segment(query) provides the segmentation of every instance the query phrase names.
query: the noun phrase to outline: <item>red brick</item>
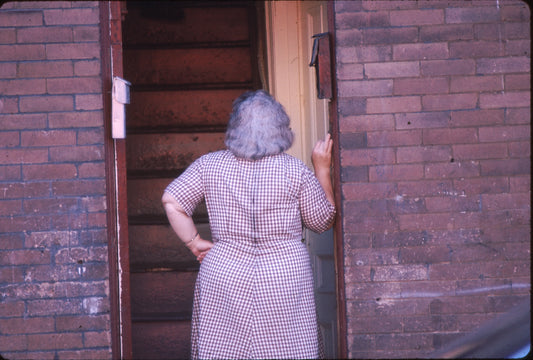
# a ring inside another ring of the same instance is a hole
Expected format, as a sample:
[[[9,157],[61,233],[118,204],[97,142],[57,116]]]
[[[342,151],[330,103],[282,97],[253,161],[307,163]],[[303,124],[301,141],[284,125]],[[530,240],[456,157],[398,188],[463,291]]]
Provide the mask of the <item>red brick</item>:
[[[352,47],[354,43],[361,44],[363,35],[361,30],[356,29],[351,29],[349,30],[337,30],[336,33],[336,45],[340,48],[344,47],[342,46],[347,46]]]
[[[64,128],[87,127],[98,127],[103,126],[103,115],[101,111],[92,111],[90,112],[72,112],[52,113],[48,115],[49,119],[49,123],[50,128]]]
[[[344,197],[351,200],[364,200],[393,198],[397,194],[396,185],[395,183],[350,183],[343,185],[342,189]]]
[[[14,250],[7,252],[0,252],[0,264],[7,265],[18,265],[41,264],[50,264],[50,254],[49,250],[42,250]]]
[[[20,145],[19,132],[11,131],[7,131],[5,132],[1,132],[0,135],[0,148],[3,148],[16,147]]]
[[[531,153],[531,143],[529,142],[524,141],[522,142],[517,142],[509,143],[508,146],[509,152],[509,156],[512,158],[519,158],[530,157]]]
[[[530,109],[529,107],[527,108],[512,108],[506,109],[505,120],[506,124],[530,124],[531,118]]]
[[[422,76],[431,76],[454,75],[471,75],[475,74],[476,64],[474,60],[468,59],[450,59],[446,60],[431,60],[421,61],[420,72]]]
[[[383,1],[363,1],[362,4],[363,9],[368,10],[390,10],[405,9],[409,9],[416,8],[418,4],[414,4],[400,0],[387,0]]]
[[[82,306],[81,305],[81,299],[77,299],[68,298],[64,299],[27,300],[27,312],[32,316],[45,316],[56,315],[77,314],[81,313]]]
[[[2,184],[2,194],[4,199],[13,198],[25,198],[40,197],[44,196],[49,195],[50,191],[50,187],[49,183],[40,183],[36,182],[28,183],[19,183],[6,183]]]
[[[0,164],[17,164],[21,163],[26,164],[48,162],[48,150],[40,150],[18,149],[5,149],[0,156]]]
[[[529,174],[531,168],[529,159],[503,159],[501,160],[483,160],[480,162],[481,168],[481,176],[501,176],[522,175]]]
[[[462,8],[447,8],[445,13],[446,15],[446,23],[467,23],[498,22],[500,19],[499,9],[495,7],[484,7]]]
[[[38,129],[46,127],[46,114],[16,114],[14,115],[3,115],[0,124],[0,130],[11,130],[34,129]]]
[[[78,166],[79,176],[81,178],[101,178],[105,177],[105,165],[102,161],[102,163],[85,163],[81,164]]]
[[[37,317],[35,318],[19,318],[3,319],[0,323],[0,331],[4,334],[28,334],[37,333],[54,332],[54,318],[49,318]]]
[[[10,317],[19,317],[23,315],[25,311],[25,305],[23,301],[17,301],[10,300],[4,301],[0,304],[0,314],[3,318]],[[13,268],[14,272],[18,269]],[[13,283],[19,281],[10,281]],[[21,275],[20,278],[24,278]],[[6,279],[4,276],[2,279]]]
[[[81,180],[79,181],[57,181],[52,184],[52,191],[55,196],[61,195],[68,196],[80,196],[95,195],[105,194],[105,180]]]
[[[531,178],[529,174],[528,176],[512,177],[509,179],[510,185],[510,192],[515,193],[527,193],[530,191],[531,187]]]
[[[483,194],[481,199],[482,201],[483,210],[488,211],[496,210],[515,209],[528,209],[530,205],[530,198],[520,193],[507,194],[503,193],[501,194]]]
[[[54,77],[58,77],[73,76],[73,66],[71,61],[41,61],[39,62],[23,62],[18,64],[18,68],[17,72],[18,76],[23,78],[28,77],[40,77],[45,78]]]
[[[392,95],[392,80],[362,80],[358,81],[338,81],[338,88],[339,96],[347,97],[358,96],[356,97],[375,96],[383,96]]]
[[[44,10],[44,20],[47,25],[63,25],[86,24],[84,25],[93,24],[98,24],[99,15],[98,8],[75,8],[71,9],[56,9]]]
[[[468,127],[473,126],[492,125],[503,124],[504,122],[505,114],[504,110],[499,109],[489,110],[479,110],[475,110],[459,111],[452,111],[451,114],[450,125],[454,127]]]
[[[401,318],[389,318],[385,317],[378,321],[374,318],[370,317],[358,318],[353,318],[349,317],[347,326],[350,334],[357,333],[370,334],[377,333],[381,333],[402,332],[403,328],[403,322]]]
[[[43,24],[43,16],[41,11],[4,11],[0,13],[0,23],[4,27],[14,27],[35,26],[39,26]]]
[[[20,100],[20,108],[21,112],[42,112],[65,111],[69,111],[73,110],[73,96],[40,96],[38,97],[22,97]]]
[[[400,230],[410,230],[433,229],[447,229],[453,226],[453,221],[452,214],[446,213],[440,213],[436,214],[402,214],[398,215],[399,226]]]
[[[423,143],[426,145],[435,145],[458,144],[464,143],[469,144],[478,142],[477,128],[451,128],[447,129],[423,129]]]
[[[110,333],[106,331],[98,332],[94,331],[96,332],[85,332],[84,335],[84,342],[85,346],[89,348],[93,347],[109,347],[111,343],[111,340]]]
[[[441,179],[439,180],[424,180],[401,182],[398,183],[398,193],[404,196],[429,196],[447,194],[453,192],[452,181],[447,179]]]
[[[490,144],[473,144],[455,145],[452,147],[454,159],[457,160],[482,159],[497,159],[506,158],[508,154],[507,151],[507,144],[503,143],[492,143]]]
[[[74,74],[77,76],[95,76],[100,75],[100,63],[99,61],[91,60],[83,60],[79,61],[74,62]]]
[[[494,76],[487,75],[483,76],[455,76],[451,78],[450,92],[454,93],[461,92],[467,92],[490,91],[499,91],[503,90],[504,86],[504,82],[502,76]]]
[[[74,42],[80,42],[99,41],[100,35],[100,31],[99,27],[95,26],[81,26],[73,28]]]
[[[424,170],[422,165],[386,165],[382,166],[373,166],[369,167],[369,180],[373,182],[383,181],[414,180],[423,178]]]
[[[344,151],[341,155],[341,161],[344,166],[377,165],[378,164],[390,164],[394,163],[394,150],[390,148],[382,148],[380,149],[364,149],[348,150]]]
[[[101,92],[101,82],[99,77],[77,77],[75,78],[65,78],[49,79],[46,81],[47,89],[48,93],[53,94],[64,94],[91,93],[96,93]]]
[[[358,29],[372,27],[372,28],[379,27],[386,27],[390,25],[389,18],[389,13],[382,11],[383,12],[378,11],[374,12],[361,12],[341,13],[340,12],[336,18],[336,24],[338,29]]]
[[[11,114],[18,113],[19,111],[19,98],[17,97],[5,97],[2,99],[0,99],[0,113],[5,114]]]
[[[492,142],[507,141],[527,140],[531,138],[530,131],[530,126],[522,126],[517,125],[513,126],[486,127],[479,128],[479,138],[480,142]]]
[[[5,165],[0,167],[0,181],[6,181],[21,180],[21,175],[20,166],[7,166]]]
[[[345,262],[351,266],[357,266],[359,269],[361,266],[376,265],[391,265],[399,263],[398,254],[398,249],[396,248],[380,249],[378,252],[375,248],[369,249],[362,249],[354,249],[346,252],[346,258]]]
[[[423,110],[428,111],[458,110],[469,109],[476,108],[478,98],[477,94],[471,93],[463,93],[461,94],[435,95],[428,95],[422,97],[422,106]]]
[[[64,213],[74,212],[78,210],[78,203],[77,199],[62,199],[52,198],[50,199],[29,199],[24,201],[24,211],[28,214],[32,213],[39,214]]]
[[[452,178],[471,177],[475,177],[480,175],[480,166],[479,162],[475,161],[467,161],[461,162],[457,161],[452,163],[451,162],[445,163],[430,163],[425,165],[425,177],[429,179],[434,178]]]
[[[88,220],[87,222],[88,215],[85,213],[79,213],[77,214],[71,214],[67,217],[62,214],[55,215],[51,215],[52,228],[61,229],[76,229],[80,230],[88,227]]]
[[[530,56],[531,54],[531,44],[530,40],[507,40],[505,44],[505,55],[512,56]]]
[[[452,212],[481,211],[481,207],[480,203],[479,196],[468,196],[464,194],[460,194],[455,196],[435,197],[429,197],[425,199],[426,207],[427,211],[435,213],[442,212]]]
[[[40,44],[30,45],[14,45],[10,44],[8,45],[0,45],[0,61],[17,61],[40,60],[45,60],[45,46]]]
[[[347,299],[352,300],[369,300],[367,299],[375,300],[379,298],[378,302],[387,299],[396,299],[400,298],[401,291],[399,282],[365,282],[363,283],[348,283],[347,286],[346,293]]]
[[[57,350],[62,349],[81,348],[83,347],[82,334],[74,333],[54,333],[50,334],[40,334],[28,335],[28,350]]]
[[[412,43],[416,42],[418,37],[418,31],[417,27],[413,26],[414,27],[390,28],[379,28],[375,29],[369,28],[362,30],[364,42],[363,45],[378,44]]]
[[[24,165],[22,171],[24,180],[35,180],[58,179],[71,179],[77,177],[77,173],[76,166],[72,164],[43,164],[41,165]]]
[[[8,63],[9,62],[5,62],[0,64],[0,78],[3,79],[15,78],[17,74],[17,67],[16,63],[12,62]],[[4,105],[0,104],[0,111],[3,106]]]
[[[92,315],[90,316],[85,315],[81,316],[64,316],[56,318],[56,330],[59,332],[84,332],[88,331],[109,330],[109,317],[106,315]]]
[[[72,245],[76,245],[78,241],[77,233],[73,231],[59,231],[55,231],[37,232],[33,232],[27,235],[26,233],[25,242],[26,247],[43,247],[47,248],[54,247],[68,247]]]
[[[0,249],[19,249],[23,248],[23,235],[19,233],[15,234],[0,234]]]
[[[473,39],[474,37],[473,26],[470,24],[448,24],[444,25],[438,25],[420,26],[420,41],[424,43],[435,43],[444,41],[465,40]]]
[[[16,32],[14,28],[10,29],[9,28],[5,29],[0,29],[0,44],[12,44],[16,42]]]
[[[109,347],[106,349],[89,349],[66,351],[57,351],[57,360],[95,360],[108,359],[112,359],[111,349]]]
[[[375,131],[367,133],[367,143],[368,147],[387,147],[396,146],[417,145],[421,145],[422,141],[422,134],[421,130],[402,130],[398,131]]]
[[[91,161],[104,160],[104,153],[103,146],[77,146],[68,148],[66,152],[64,147],[54,147],[49,149],[50,160],[54,162]]]
[[[51,60],[56,59],[98,59],[100,55],[100,49],[98,43],[79,43],[75,44],[46,44],[46,55],[47,59]]]
[[[107,223],[107,220],[106,213],[92,213],[88,214],[88,221],[89,227],[105,227]]]
[[[78,137],[77,144],[79,145],[102,144],[103,144],[104,140],[104,129],[103,130],[102,128],[98,129],[78,130]]]
[[[21,95],[44,94],[46,91],[45,79],[16,79],[14,80],[0,80],[0,93],[3,93],[5,95]]]
[[[503,56],[505,46],[502,42],[498,41],[466,41],[456,42],[450,43],[450,58],[477,58],[488,57]]]
[[[484,109],[493,108],[520,107],[526,107],[530,105],[530,100],[531,100],[529,91],[524,91],[522,92],[506,92],[498,94],[480,94],[480,108]]]
[[[410,10],[390,11],[390,21],[392,26],[424,25],[436,25],[444,23],[444,11],[441,9],[425,9],[421,10]]]
[[[483,178],[460,179],[454,179],[454,188],[458,191],[467,195],[475,194],[494,193],[503,193],[509,191],[509,185],[507,177],[481,177]]]
[[[400,97],[389,97],[371,98],[367,99],[367,114],[386,113],[411,112],[416,112],[421,110],[421,100],[419,96],[404,96]]]
[[[1,204],[0,211],[0,216],[6,216],[19,215],[22,213],[22,209],[21,204],[22,206],[22,201],[20,200],[2,200],[0,203]]]
[[[433,94],[448,93],[449,91],[448,79],[441,77],[437,77],[435,78],[420,78],[398,79],[394,79],[394,89],[393,93],[396,95],[420,95]]]
[[[531,78],[530,74],[512,74],[510,75],[505,75],[505,90],[529,90],[531,86]]]
[[[398,163],[429,163],[436,162],[449,161],[451,157],[451,148],[448,146],[411,146],[409,147],[402,147],[397,149],[396,157]]]
[[[23,147],[36,147],[51,146],[70,145],[74,145],[76,142],[76,132],[68,130],[54,130],[50,131],[25,131],[21,133],[21,143]]]
[[[503,37],[510,39],[528,39],[528,36],[530,28],[530,22],[510,22],[503,24]]]
[[[480,74],[511,73],[516,73],[521,72],[528,73],[530,70],[530,59],[525,56],[521,57],[513,57],[491,58],[484,58],[477,60],[477,73]]]
[[[11,336],[0,336],[0,347],[2,350],[2,355],[9,351],[21,351],[27,349],[27,335],[13,335]]]
[[[23,28],[17,29],[17,43],[50,43],[73,42],[72,29],[68,27],[49,27],[45,26],[43,27],[39,27]]]
[[[359,63],[362,72],[362,64],[369,62],[383,62],[392,60],[392,50],[390,45],[376,45],[374,46],[363,46],[340,48],[337,55],[340,63]]]
[[[76,95],[75,100],[75,106],[76,110],[99,110],[103,109],[103,99],[101,93],[96,95]]]
[[[368,63],[364,64],[364,68],[365,76],[370,79],[375,78],[391,78],[410,77],[414,77],[419,76],[420,71],[418,62],[400,62],[396,61],[396,62]]]
[[[402,130],[407,129],[432,128],[436,128],[447,127],[449,120],[449,116],[448,112],[421,112],[417,113],[404,113],[396,115],[396,129]]]
[[[345,117],[341,123],[339,124],[341,132],[350,131],[361,131],[359,132],[368,131],[394,130],[394,119],[393,115],[389,114],[384,115],[371,115],[351,116]]]

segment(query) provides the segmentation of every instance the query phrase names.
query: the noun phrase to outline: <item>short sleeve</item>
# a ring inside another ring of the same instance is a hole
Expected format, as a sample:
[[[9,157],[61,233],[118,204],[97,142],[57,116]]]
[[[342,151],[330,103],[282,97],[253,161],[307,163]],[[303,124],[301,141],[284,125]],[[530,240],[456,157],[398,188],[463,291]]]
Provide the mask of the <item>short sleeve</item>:
[[[204,186],[202,180],[202,158],[200,158],[195,161],[177,178],[168,185],[164,191],[172,195],[188,215],[191,216],[198,204],[203,200],[205,195]]]
[[[303,174],[299,201],[302,219],[304,226],[317,233],[321,233],[329,229],[335,217],[335,206],[328,201],[325,193],[320,184],[312,172],[307,167]]]

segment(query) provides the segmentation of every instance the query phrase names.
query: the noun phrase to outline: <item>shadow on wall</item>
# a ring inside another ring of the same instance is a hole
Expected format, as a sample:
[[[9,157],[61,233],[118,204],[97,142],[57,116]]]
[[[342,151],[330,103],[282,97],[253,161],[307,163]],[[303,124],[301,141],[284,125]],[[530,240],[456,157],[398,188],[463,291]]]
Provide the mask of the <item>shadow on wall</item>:
[[[483,325],[477,330],[469,334],[430,354],[430,358],[524,358],[530,353],[531,343],[530,322],[531,324],[531,308],[530,297],[528,299],[508,312],[499,316]]]

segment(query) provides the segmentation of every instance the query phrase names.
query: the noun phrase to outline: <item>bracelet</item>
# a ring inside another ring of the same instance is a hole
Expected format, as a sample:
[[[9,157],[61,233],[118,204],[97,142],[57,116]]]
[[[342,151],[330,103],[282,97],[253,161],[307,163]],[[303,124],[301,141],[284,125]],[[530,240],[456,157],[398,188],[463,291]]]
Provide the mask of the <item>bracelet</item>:
[[[196,239],[199,234],[199,232],[195,232],[197,233],[193,236],[189,242],[187,242],[186,246],[188,246]]]

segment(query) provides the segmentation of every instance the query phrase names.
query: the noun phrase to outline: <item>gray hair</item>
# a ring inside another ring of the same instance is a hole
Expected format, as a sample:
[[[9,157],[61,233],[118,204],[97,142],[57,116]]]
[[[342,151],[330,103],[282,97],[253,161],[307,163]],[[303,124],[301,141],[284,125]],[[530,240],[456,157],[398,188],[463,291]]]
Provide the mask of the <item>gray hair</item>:
[[[290,148],[293,142],[294,134],[290,128],[290,120],[282,105],[266,92],[262,90],[245,92],[235,100],[233,104],[233,109],[228,123],[225,140],[226,146],[235,156],[251,160],[256,160],[266,156],[278,154]]]

